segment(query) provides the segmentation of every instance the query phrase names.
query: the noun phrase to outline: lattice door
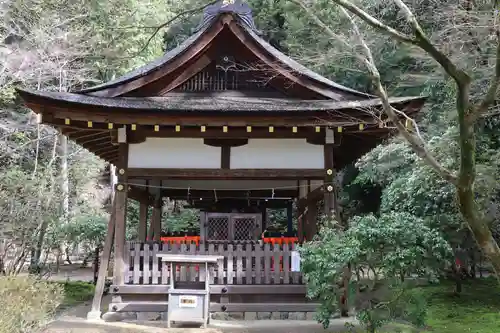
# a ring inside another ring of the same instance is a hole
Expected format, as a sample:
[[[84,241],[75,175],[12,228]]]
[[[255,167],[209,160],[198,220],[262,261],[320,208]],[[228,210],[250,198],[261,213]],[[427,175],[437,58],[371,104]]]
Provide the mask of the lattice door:
[[[257,240],[261,232],[261,216],[258,214],[244,214],[206,213],[205,222],[203,225],[205,232],[205,237],[204,239],[213,241],[240,240]]]
[[[233,240],[254,240],[256,235],[257,221],[255,214],[248,216],[232,216],[231,220],[232,224],[232,230]]]
[[[229,215],[223,216],[225,215],[216,215],[214,216],[208,216],[207,220],[206,235],[206,240],[230,240],[230,234],[229,230],[230,224],[230,219]]]

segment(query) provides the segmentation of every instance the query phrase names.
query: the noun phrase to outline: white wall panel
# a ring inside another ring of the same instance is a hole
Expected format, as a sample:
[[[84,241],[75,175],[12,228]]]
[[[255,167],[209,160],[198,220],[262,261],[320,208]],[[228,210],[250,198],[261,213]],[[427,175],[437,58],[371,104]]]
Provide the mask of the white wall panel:
[[[323,146],[308,144],[305,139],[250,139],[247,145],[231,148],[231,169],[324,169]]]
[[[209,146],[203,143],[203,139],[177,138],[147,138],[145,142],[129,145],[129,159],[128,163],[130,168],[204,168],[217,169],[221,167],[221,148]]]

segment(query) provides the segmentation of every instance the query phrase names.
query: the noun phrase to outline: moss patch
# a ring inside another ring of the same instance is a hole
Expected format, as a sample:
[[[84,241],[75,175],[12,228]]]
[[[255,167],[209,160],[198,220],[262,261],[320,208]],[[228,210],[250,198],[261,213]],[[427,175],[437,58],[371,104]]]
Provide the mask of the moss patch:
[[[81,303],[86,301],[91,300],[94,294],[94,285],[89,283],[83,282],[71,282],[67,281],[69,282],[60,283],[63,288],[64,294],[64,298],[62,306],[65,307],[70,306]]]
[[[500,332],[500,288],[496,279],[476,279],[464,283],[464,288],[461,296],[456,296],[452,294],[453,285],[447,284],[422,288],[428,298],[429,305],[427,325],[431,328],[423,332],[456,333],[466,332],[483,333],[496,333]]]

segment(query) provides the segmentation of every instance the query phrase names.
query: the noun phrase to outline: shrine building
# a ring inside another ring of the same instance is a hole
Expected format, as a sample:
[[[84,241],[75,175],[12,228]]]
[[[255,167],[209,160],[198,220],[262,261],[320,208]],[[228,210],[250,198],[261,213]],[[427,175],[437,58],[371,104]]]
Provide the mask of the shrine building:
[[[138,69],[109,82],[79,91],[59,92],[23,89],[17,90],[27,106],[37,114],[41,123],[52,126],[80,146],[116,167],[113,208],[103,253],[92,313],[100,314],[100,303],[110,257],[113,256],[112,304],[103,312],[165,312],[168,306],[165,296],[172,276],[187,285],[201,284],[198,265],[186,265],[173,273],[157,256],[162,253],[215,254],[224,256],[224,262],[211,269],[209,310],[213,312],[313,312],[317,304],[307,298],[301,273],[292,268],[292,256],[298,243],[312,239],[318,228],[318,211],[332,218],[338,213],[335,184],[336,171],[351,163],[372,149],[393,133],[393,128],[381,112],[381,101],[375,96],[343,86],[301,65],[266,42],[255,25],[250,7],[242,1],[231,3],[219,2],[206,8],[201,22],[191,37],[159,58]],[[200,241],[177,244],[162,241],[161,211],[164,198],[186,201],[200,210]],[[298,241],[263,243],[261,236],[266,227],[266,208],[286,208],[288,213],[288,231],[292,233],[292,220],[298,221]],[[129,199],[140,202],[139,238],[128,242],[125,236],[127,222],[126,206]],[[419,111],[425,101],[422,97],[390,98],[391,106],[410,115]],[[294,202],[297,214],[292,216]]]

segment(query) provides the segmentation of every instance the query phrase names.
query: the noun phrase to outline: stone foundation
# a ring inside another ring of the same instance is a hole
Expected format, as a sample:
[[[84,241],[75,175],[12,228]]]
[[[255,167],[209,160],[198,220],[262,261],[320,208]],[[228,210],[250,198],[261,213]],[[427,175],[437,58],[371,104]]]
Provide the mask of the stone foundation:
[[[210,318],[214,320],[230,321],[243,320],[251,321],[252,320],[314,320],[315,312],[214,312],[210,314]],[[116,313],[106,313],[103,317],[106,321],[114,321],[118,320],[123,321],[163,321],[167,319],[167,312],[138,312]],[[115,320],[115,318],[111,319],[111,317],[117,317]],[[106,320],[106,316],[110,317]]]
[[[212,312],[211,315],[211,319],[228,321],[235,320],[314,320],[315,312]]]

